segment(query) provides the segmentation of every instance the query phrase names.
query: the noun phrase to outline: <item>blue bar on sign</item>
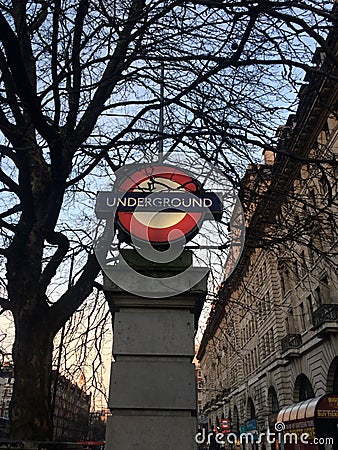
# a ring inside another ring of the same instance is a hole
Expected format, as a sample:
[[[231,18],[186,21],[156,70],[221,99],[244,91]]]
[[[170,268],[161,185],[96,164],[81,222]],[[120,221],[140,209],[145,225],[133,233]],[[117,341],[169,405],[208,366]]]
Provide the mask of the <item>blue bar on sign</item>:
[[[136,210],[139,212],[164,212],[168,213],[187,212],[185,213],[199,212],[206,213],[213,216],[214,220],[221,220],[222,210],[222,203],[217,194],[211,192],[207,192],[200,194],[194,194],[187,191],[173,191],[147,192],[128,192],[121,196],[118,193],[109,191],[102,191],[97,194],[95,211],[98,218],[108,218],[116,209],[120,212],[132,212]]]

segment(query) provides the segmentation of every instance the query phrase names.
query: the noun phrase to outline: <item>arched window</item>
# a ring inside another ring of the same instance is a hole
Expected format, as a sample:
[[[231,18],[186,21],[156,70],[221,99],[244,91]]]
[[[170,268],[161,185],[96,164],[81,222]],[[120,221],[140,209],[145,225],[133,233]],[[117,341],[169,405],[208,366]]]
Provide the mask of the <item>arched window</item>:
[[[331,393],[338,394],[338,357],[336,357],[332,362],[329,369],[328,373],[327,382],[327,390],[326,388],[327,393]]]
[[[275,414],[279,412],[279,404],[277,394],[275,389],[271,386],[268,391],[268,399],[269,413],[271,414]]]
[[[297,377],[295,384],[295,401],[298,402],[306,400],[315,397],[314,391],[310,381],[309,380],[306,375],[302,374]]]
[[[248,419],[255,419],[256,414],[255,411],[255,407],[252,399],[250,398],[249,397],[247,407],[247,411]]]
[[[233,419],[232,429],[234,432],[238,432],[239,430],[239,415],[238,411],[237,406],[234,406]]]

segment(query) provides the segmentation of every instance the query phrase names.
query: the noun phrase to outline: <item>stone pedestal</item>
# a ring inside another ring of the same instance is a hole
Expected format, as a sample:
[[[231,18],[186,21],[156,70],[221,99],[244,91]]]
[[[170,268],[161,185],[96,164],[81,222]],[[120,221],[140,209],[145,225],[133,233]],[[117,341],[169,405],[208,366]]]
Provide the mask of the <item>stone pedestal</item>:
[[[140,296],[126,292],[105,277],[105,292],[114,317],[113,330],[113,360],[111,372],[109,407],[112,414],[107,423],[106,450],[196,450],[196,385],[195,370],[192,360],[194,356],[194,336],[200,312],[205,298],[207,274],[202,280],[185,292],[172,297],[162,298],[148,298],[144,296],[144,286],[140,286]],[[167,266],[166,275],[169,276],[191,261],[191,252],[185,252],[180,260]],[[140,270],[149,271],[149,265]],[[141,265],[140,260],[136,258],[137,264]]]

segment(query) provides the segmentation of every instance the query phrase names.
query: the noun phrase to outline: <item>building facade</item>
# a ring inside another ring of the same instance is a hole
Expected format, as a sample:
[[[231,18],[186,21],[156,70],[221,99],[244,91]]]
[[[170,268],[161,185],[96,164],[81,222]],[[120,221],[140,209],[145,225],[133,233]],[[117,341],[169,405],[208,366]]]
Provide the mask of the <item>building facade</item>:
[[[208,416],[211,428],[223,418],[231,420],[231,430],[236,433],[246,432],[259,433],[274,432],[278,413],[283,407],[331,393],[338,394],[338,289],[337,262],[338,223],[337,182],[338,133],[337,107],[338,91],[336,79],[338,69],[327,59],[319,58],[318,63],[324,75],[309,80],[301,89],[298,110],[279,131],[278,147],[265,151],[265,164],[249,167],[243,182],[241,196],[247,220],[247,242],[237,268],[221,288],[218,300],[212,309],[198,354],[203,378],[203,413]],[[338,47],[336,34],[332,33],[327,40],[336,56]],[[260,445],[268,448],[277,445],[264,442]]]
[[[12,363],[4,363],[0,370],[0,417],[7,419],[9,418],[9,406],[12,395],[13,390],[14,378],[14,371]]]
[[[53,416],[53,439],[59,441],[77,441],[86,439],[88,435],[89,420],[91,396],[78,386],[63,376],[59,376],[57,386]],[[0,370],[0,437],[9,437],[9,407],[13,391],[14,377],[14,368],[12,363],[4,363]],[[53,372],[52,393],[54,389],[55,372]]]
[[[88,436],[91,400],[91,396],[76,384],[72,382],[64,376],[60,375],[58,377],[55,404],[53,414],[53,439],[57,441],[78,441],[85,440]],[[54,381],[52,384],[52,393],[54,386]]]
[[[202,415],[203,411],[203,406],[202,402],[203,396],[203,384],[202,373],[201,368],[199,362],[196,360],[194,361],[195,365],[195,370],[196,384],[197,404],[197,413],[198,417]]]

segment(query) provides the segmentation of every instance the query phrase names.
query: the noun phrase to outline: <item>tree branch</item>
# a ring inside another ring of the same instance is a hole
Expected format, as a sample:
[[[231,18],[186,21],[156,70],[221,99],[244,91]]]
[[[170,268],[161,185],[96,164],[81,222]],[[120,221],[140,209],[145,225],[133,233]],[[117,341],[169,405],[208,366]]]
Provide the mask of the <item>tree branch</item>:
[[[3,110],[0,105],[0,128],[5,137],[9,140],[13,146],[18,146],[22,143],[20,134],[18,132],[18,128],[8,120]]]
[[[132,61],[127,59],[127,51],[132,38],[132,31],[135,25],[141,18],[145,4],[144,0],[133,0],[130,9],[128,18],[114,52],[103,74],[93,98],[81,119],[76,129],[76,137],[77,147],[81,143],[85,141],[90,134],[97,121],[97,119],[101,113],[105,104],[119,80],[123,71]]]
[[[14,182],[1,168],[0,171],[0,182],[2,182],[4,184],[13,192],[14,192],[19,198],[21,194],[19,185]]]
[[[0,227],[7,229],[10,231],[14,233],[16,232],[16,226],[8,223],[9,222],[4,221],[1,217],[0,220]],[[5,250],[4,253],[2,254],[5,254]]]
[[[13,207],[2,213],[0,213],[0,219],[2,219],[18,212],[21,210],[21,206],[22,205],[18,204]]]
[[[57,245],[58,247],[56,251],[42,273],[39,282],[39,288],[41,292],[45,292],[51,280],[56,274],[58,268],[62,262],[69,248],[69,241],[67,237],[60,232],[54,232],[47,232],[45,237],[47,242],[52,245]]]
[[[51,69],[53,82],[52,84],[54,104],[55,105],[54,116],[54,120],[53,122],[54,126],[58,127],[60,119],[60,110],[61,106],[60,101],[59,86],[57,78],[58,78],[58,74],[57,70],[58,64],[58,44],[59,22],[61,4],[61,0],[56,0],[55,3],[53,15],[52,37],[51,50]]]
[[[86,264],[84,265],[82,273],[78,281],[63,294],[57,302],[51,306],[49,310],[51,322],[55,331],[59,330],[69,318],[83,302],[93,290],[93,284],[100,270],[100,266],[95,255],[96,254],[89,254]]]
[[[73,131],[75,125],[78,112],[80,98],[81,86],[81,66],[80,61],[81,39],[84,23],[85,18],[87,14],[89,4],[88,0],[81,0],[79,4],[75,21],[73,45],[71,59],[73,71],[73,82],[70,93],[69,98],[69,111],[67,121],[67,128],[68,132]]]
[[[7,64],[6,58],[1,49],[0,50],[0,67],[3,77],[4,84],[8,100],[8,104],[11,109],[16,122],[18,126],[24,126],[24,119],[19,107],[17,100],[15,96],[15,88],[13,80]]]
[[[42,112],[40,101],[36,95],[27,72],[27,70],[23,61],[18,39],[1,12],[0,13],[0,40],[4,47],[7,61],[12,73],[18,93],[36,128],[43,138],[50,144],[59,139],[59,135],[57,130],[53,126],[49,125]]]

